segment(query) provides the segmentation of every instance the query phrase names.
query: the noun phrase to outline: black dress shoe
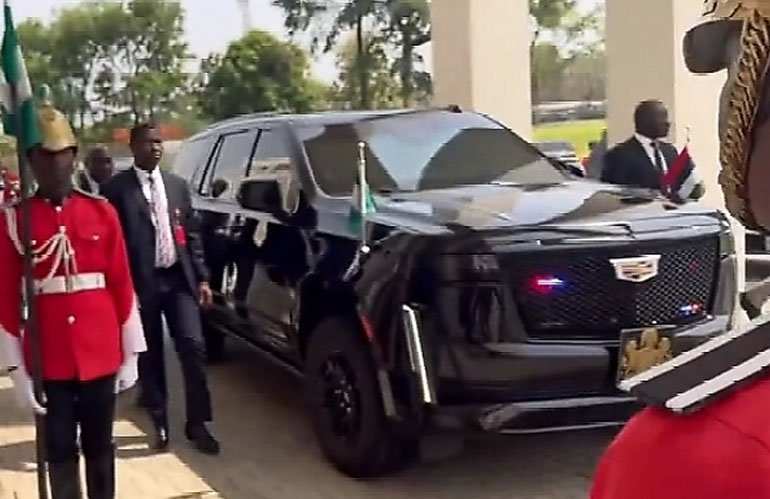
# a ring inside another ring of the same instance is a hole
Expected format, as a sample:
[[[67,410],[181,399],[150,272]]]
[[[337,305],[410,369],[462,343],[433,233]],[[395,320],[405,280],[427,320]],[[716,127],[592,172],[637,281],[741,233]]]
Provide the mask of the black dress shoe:
[[[204,424],[192,424],[188,423],[185,429],[186,438],[192,442],[196,449],[205,454],[212,455],[217,455],[220,451],[220,443],[213,437]]]
[[[153,440],[150,446],[153,450],[160,451],[166,451],[169,446],[169,435],[168,428],[164,426],[155,426],[154,429]]]

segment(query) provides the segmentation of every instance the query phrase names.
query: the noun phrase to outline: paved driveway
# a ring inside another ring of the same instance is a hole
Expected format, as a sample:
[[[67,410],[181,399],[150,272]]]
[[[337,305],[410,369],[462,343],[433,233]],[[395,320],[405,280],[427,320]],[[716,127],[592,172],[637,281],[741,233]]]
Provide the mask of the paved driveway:
[[[591,474],[597,458],[612,437],[611,431],[484,438],[468,442],[462,453],[424,463],[396,476],[369,482],[351,480],[333,471],[322,458],[301,408],[297,381],[266,364],[251,352],[237,348],[227,363],[210,370],[217,419],[215,429],[223,445],[223,455],[214,458],[201,455],[191,450],[181,435],[182,419],[178,377],[172,383],[178,388],[173,401],[172,446],[169,454],[157,455],[148,451],[142,429],[148,425],[143,415],[132,407],[133,393],[121,398],[120,419],[116,427],[119,461],[119,498],[166,499],[202,498],[253,499],[383,499],[387,498],[456,499],[583,499],[587,497]],[[35,498],[33,427],[15,408],[8,378],[0,378],[0,499]]]

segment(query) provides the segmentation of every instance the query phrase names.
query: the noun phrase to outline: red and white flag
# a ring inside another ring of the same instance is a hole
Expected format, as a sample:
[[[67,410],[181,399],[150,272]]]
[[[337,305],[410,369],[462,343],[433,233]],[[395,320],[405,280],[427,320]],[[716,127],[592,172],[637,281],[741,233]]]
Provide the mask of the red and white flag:
[[[685,200],[690,198],[699,182],[695,170],[695,166],[691,158],[689,151],[689,138],[687,143],[663,176],[661,182],[661,189],[664,194],[670,197],[681,200]]]

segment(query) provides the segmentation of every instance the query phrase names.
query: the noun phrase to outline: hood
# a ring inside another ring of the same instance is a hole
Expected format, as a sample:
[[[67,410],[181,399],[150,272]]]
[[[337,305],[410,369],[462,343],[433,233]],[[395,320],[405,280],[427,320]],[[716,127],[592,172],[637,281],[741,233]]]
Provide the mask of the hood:
[[[696,203],[677,205],[648,190],[623,187],[589,181],[570,181],[565,183],[546,185],[491,185],[469,186],[438,190],[402,193],[377,198],[377,212],[370,215],[370,221],[393,225],[436,226],[449,229],[489,230],[533,226],[548,226],[623,225],[635,232],[647,232],[677,227],[720,224],[721,216],[717,211]]]

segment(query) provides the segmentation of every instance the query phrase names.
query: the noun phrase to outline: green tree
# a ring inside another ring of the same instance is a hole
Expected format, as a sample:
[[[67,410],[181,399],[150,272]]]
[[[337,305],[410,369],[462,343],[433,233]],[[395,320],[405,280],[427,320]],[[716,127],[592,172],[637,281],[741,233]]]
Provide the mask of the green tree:
[[[565,70],[570,61],[562,57],[557,46],[551,43],[541,42],[534,47],[532,51],[532,67],[537,69],[531,72],[532,92],[533,102],[538,103],[551,100],[560,100],[561,96],[561,89]]]
[[[387,56],[383,42],[374,39],[373,35],[364,35],[364,44],[367,50],[360,59],[357,48],[358,40],[352,36],[344,38],[337,51],[337,64],[340,71],[338,81],[335,86],[336,94],[336,100],[344,104],[340,107],[350,107],[350,105],[361,101],[360,92],[362,88],[359,82],[360,75],[358,68],[362,61],[368,69],[367,73],[369,96],[369,108],[377,109],[397,107],[402,94],[400,85],[391,69],[391,62]]]
[[[154,120],[158,118],[158,111],[173,102],[185,85],[187,78],[183,70],[183,61],[188,58],[187,46],[183,39],[184,33],[184,17],[182,8],[178,2],[167,2],[163,0],[131,0],[124,11],[121,7],[120,12],[110,10],[104,24],[114,28],[114,44],[111,50],[113,64],[111,68],[114,80],[122,80],[122,85],[116,93],[117,103],[130,108],[135,124],[144,119]]]
[[[239,40],[231,43],[224,55],[213,55],[202,62],[199,99],[200,105],[205,114],[214,119],[222,119],[246,113],[269,111],[283,111],[306,112],[323,106],[320,85],[309,78],[309,62],[307,54],[294,43],[281,41],[267,32],[256,30],[249,33]]]
[[[603,35],[603,26],[602,7],[598,7],[593,11],[585,13],[578,10],[578,0],[529,0],[530,12],[534,26],[534,31],[530,46],[532,93],[534,103],[540,102],[542,93],[540,89],[541,85],[554,85],[552,78],[556,75],[559,79],[556,85],[561,86],[563,70],[574,54],[585,49],[587,43],[586,39],[590,34]],[[549,34],[550,41],[539,48],[544,34]],[[560,47],[555,53],[551,48]]]
[[[187,89],[188,79],[181,66],[188,55],[186,45],[183,41],[183,11],[178,3],[159,0],[134,0],[122,3],[92,0],[62,9],[48,27],[37,21],[28,21],[20,25],[20,35],[33,85],[38,86],[45,83],[51,87],[56,105],[79,129],[82,135],[85,125],[106,118],[106,114],[121,114],[128,110],[134,123],[144,119],[157,119],[174,106],[176,99]]]
[[[563,75],[562,96],[563,100],[580,100],[589,101],[606,99],[606,56],[603,46],[595,46],[573,56],[565,68]]]
[[[51,25],[50,32],[52,43],[52,65],[58,76],[57,81],[48,82],[54,92],[54,98],[58,107],[69,116],[71,121],[77,124],[81,135],[86,125],[86,115],[93,120],[93,101],[90,95],[92,83],[100,68],[105,50],[105,44],[101,35],[100,24],[102,20],[102,14],[105,8],[113,8],[108,3],[88,2],[63,10]]]
[[[44,83],[51,85],[55,80],[53,61],[53,46],[54,46],[49,27],[45,25],[40,21],[36,19],[29,19],[19,24],[17,28],[20,44],[24,53],[26,66],[30,80],[34,86]]]
[[[369,49],[366,45],[365,29],[367,24],[381,26],[388,21],[388,12],[383,8],[386,4],[379,0],[351,0],[347,2],[340,2],[325,0],[273,0],[273,5],[280,7],[285,12],[285,26],[293,36],[299,33],[304,35],[311,34],[311,52],[315,53],[320,47],[325,53],[333,50],[341,34],[350,30],[355,33],[356,61],[355,70],[358,75],[356,80],[359,87],[358,93],[359,99],[358,104],[360,108],[367,109],[371,107],[371,98],[369,73],[370,69],[367,65]]]
[[[403,107],[411,107],[416,99],[423,100],[426,92],[429,96],[432,92],[430,76],[427,72],[420,72],[415,69],[416,65],[424,62],[415,49],[431,41],[430,8],[427,0],[389,0],[388,7],[390,14],[389,25],[387,30],[392,44],[399,49],[400,55],[393,64],[400,77],[401,89],[401,99]]]

